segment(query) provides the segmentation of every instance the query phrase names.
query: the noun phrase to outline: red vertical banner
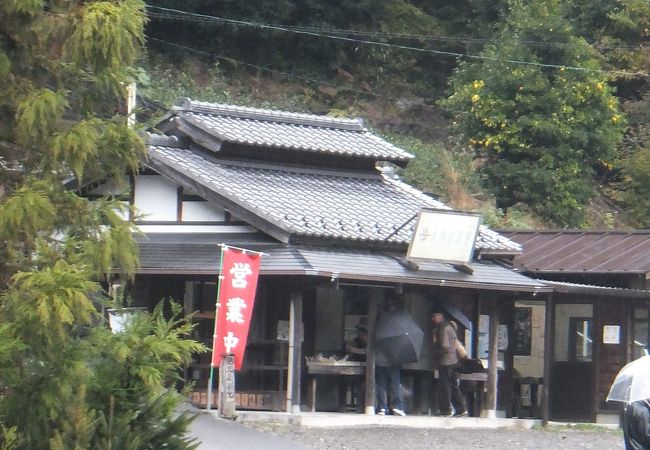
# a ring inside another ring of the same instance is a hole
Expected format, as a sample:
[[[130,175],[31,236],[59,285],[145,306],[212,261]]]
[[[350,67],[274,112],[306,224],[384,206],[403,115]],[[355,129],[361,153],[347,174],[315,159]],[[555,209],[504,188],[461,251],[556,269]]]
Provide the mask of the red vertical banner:
[[[242,365],[254,303],[259,271],[261,253],[246,252],[236,249],[225,247],[223,254],[222,269],[218,300],[219,305],[216,320],[213,342],[212,367],[218,367],[224,354],[234,354],[235,370],[240,370]]]

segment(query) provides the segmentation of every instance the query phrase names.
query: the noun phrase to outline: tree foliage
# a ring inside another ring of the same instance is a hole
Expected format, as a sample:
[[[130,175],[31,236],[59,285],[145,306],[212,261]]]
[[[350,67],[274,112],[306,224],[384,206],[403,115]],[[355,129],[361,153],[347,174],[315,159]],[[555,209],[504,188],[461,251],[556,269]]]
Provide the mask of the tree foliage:
[[[541,215],[562,226],[582,226],[585,220],[585,205],[593,192],[592,177],[597,166],[610,164],[623,134],[625,120],[600,65],[595,52],[583,39],[575,37],[560,1],[544,1],[522,2],[514,0],[510,2],[511,10],[499,35],[500,45],[487,45],[481,55],[486,59],[461,63],[452,80],[453,94],[441,104],[462,112],[455,116],[455,130],[476,152],[482,163],[482,171],[486,184],[495,194],[498,207],[509,207],[521,201]],[[549,46],[530,45],[526,42],[552,42],[562,44]],[[523,61],[531,64],[503,64],[504,59]],[[585,68],[578,71],[565,66]]]
[[[125,173],[136,171],[145,148],[136,130],[129,128],[122,101],[144,42],[144,4],[139,0],[73,1],[9,0],[0,3],[0,447],[8,449],[179,449],[193,447],[183,434],[190,418],[172,414],[180,398],[174,389],[179,369],[201,345],[186,339],[191,326],[179,316],[179,306],[172,306],[172,318],[163,317],[162,307],[136,318],[121,334],[110,333],[97,309],[103,298],[101,281],[114,276],[128,277],[138,265],[133,224],[122,219],[128,213],[120,203],[108,197],[89,202],[70,187],[110,178],[123,181]]]
[[[159,95],[167,86],[169,72],[186,87],[188,75],[196,97],[201,97],[200,87],[205,87],[205,95],[224,101],[270,102],[279,108],[288,106],[320,112],[333,109],[354,110],[370,118],[385,114],[383,121],[432,122],[432,126],[415,136],[428,141],[443,125],[416,106],[421,101],[431,104],[445,92],[452,71],[463,61],[451,87],[459,95],[445,104],[450,109],[468,112],[472,106],[488,120],[502,118],[487,113],[491,105],[484,101],[470,105],[474,91],[459,92],[476,81],[483,81],[483,93],[507,110],[510,120],[497,138],[514,140],[495,167],[484,142],[495,130],[478,132],[470,120],[457,117],[455,133],[480,144],[476,162],[484,168],[484,186],[497,194],[501,210],[514,201],[529,202],[541,220],[551,224],[584,225],[586,202],[597,185],[628,208],[636,204],[628,199],[642,184],[631,184],[630,164],[640,147],[635,144],[638,125],[625,119],[647,104],[650,66],[650,6],[646,0],[575,0],[543,2],[460,0],[391,0],[354,2],[346,0],[331,2],[282,0],[270,8],[268,0],[251,0],[247,2],[158,0],[153,5],[219,17],[311,28],[315,34],[336,35],[352,39],[344,43],[321,36],[286,33],[269,29],[191,20],[176,11],[154,16],[148,27],[149,36],[186,47],[181,50],[152,39],[150,49],[157,62],[172,59],[169,71],[153,81]],[[191,58],[185,68],[175,62],[180,57],[203,57],[213,54],[314,79],[325,80],[338,87],[288,77],[285,96],[263,78],[279,78],[283,75],[216,58],[219,74],[217,82]],[[575,71],[510,64],[506,60],[583,67],[604,72]],[[421,52],[363,44],[356,39],[422,48]],[[483,56],[493,60],[451,57],[425,50]],[[539,165],[531,155],[552,147]],[[243,71],[253,71],[248,87],[239,75]],[[519,184],[529,177],[529,191],[523,195]],[[619,140],[626,123],[631,124],[624,141]],[[502,181],[512,188],[512,194],[504,194]],[[611,109],[608,98],[614,100],[615,111]],[[156,97],[160,101],[178,94]],[[422,158],[433,160],[434,152]],[[581,150],[587,157],[580,161]],[[167,32],[173,24],[174,34]]]

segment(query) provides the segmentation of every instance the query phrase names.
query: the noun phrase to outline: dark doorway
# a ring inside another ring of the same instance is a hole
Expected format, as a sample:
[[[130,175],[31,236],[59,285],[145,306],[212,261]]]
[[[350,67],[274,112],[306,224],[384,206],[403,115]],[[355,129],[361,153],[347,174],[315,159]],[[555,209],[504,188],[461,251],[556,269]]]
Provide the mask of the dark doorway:
[[[557,420],[589,420],[591,416],[594,379],[593,351],[594,337],[593,304],[558,304],[555,311],[556,319],[554,338],[555,354],[555,360],[553,364],[551,394],[551,418]]]

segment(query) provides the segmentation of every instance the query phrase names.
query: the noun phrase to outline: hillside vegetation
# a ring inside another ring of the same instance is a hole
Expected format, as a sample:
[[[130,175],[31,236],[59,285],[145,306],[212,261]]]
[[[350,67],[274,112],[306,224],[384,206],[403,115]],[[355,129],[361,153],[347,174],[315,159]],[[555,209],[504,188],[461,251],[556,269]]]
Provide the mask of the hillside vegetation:
[[[148,54],[138,78],[144,96],[160,104],[169,105],[180,95],[203,100],[342,116],[361,116],[377,133],[418,155],[401,175],[412,183],[460,209],[482,211],[487,222],[495,226],[610,228],[650,226],[649,76],[650,6],[645,0],[595,1],[572,0],[436,1],[379,0],[315,2],[253,0],[248,2],[166,0],[149,3]]]

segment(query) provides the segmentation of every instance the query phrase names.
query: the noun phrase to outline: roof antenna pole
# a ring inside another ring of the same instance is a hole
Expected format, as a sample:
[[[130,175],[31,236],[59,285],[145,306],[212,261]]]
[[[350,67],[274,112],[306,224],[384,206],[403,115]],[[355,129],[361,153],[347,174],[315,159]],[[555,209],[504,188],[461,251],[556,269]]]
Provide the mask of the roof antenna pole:
[[[384,237],[384,241],[386,241],[397,234],[398,233],[407,225],[411,222],[418,216],[419,213],[420,212],[416,213],[412,216],[405,222],[397,228],[385,238]]]

